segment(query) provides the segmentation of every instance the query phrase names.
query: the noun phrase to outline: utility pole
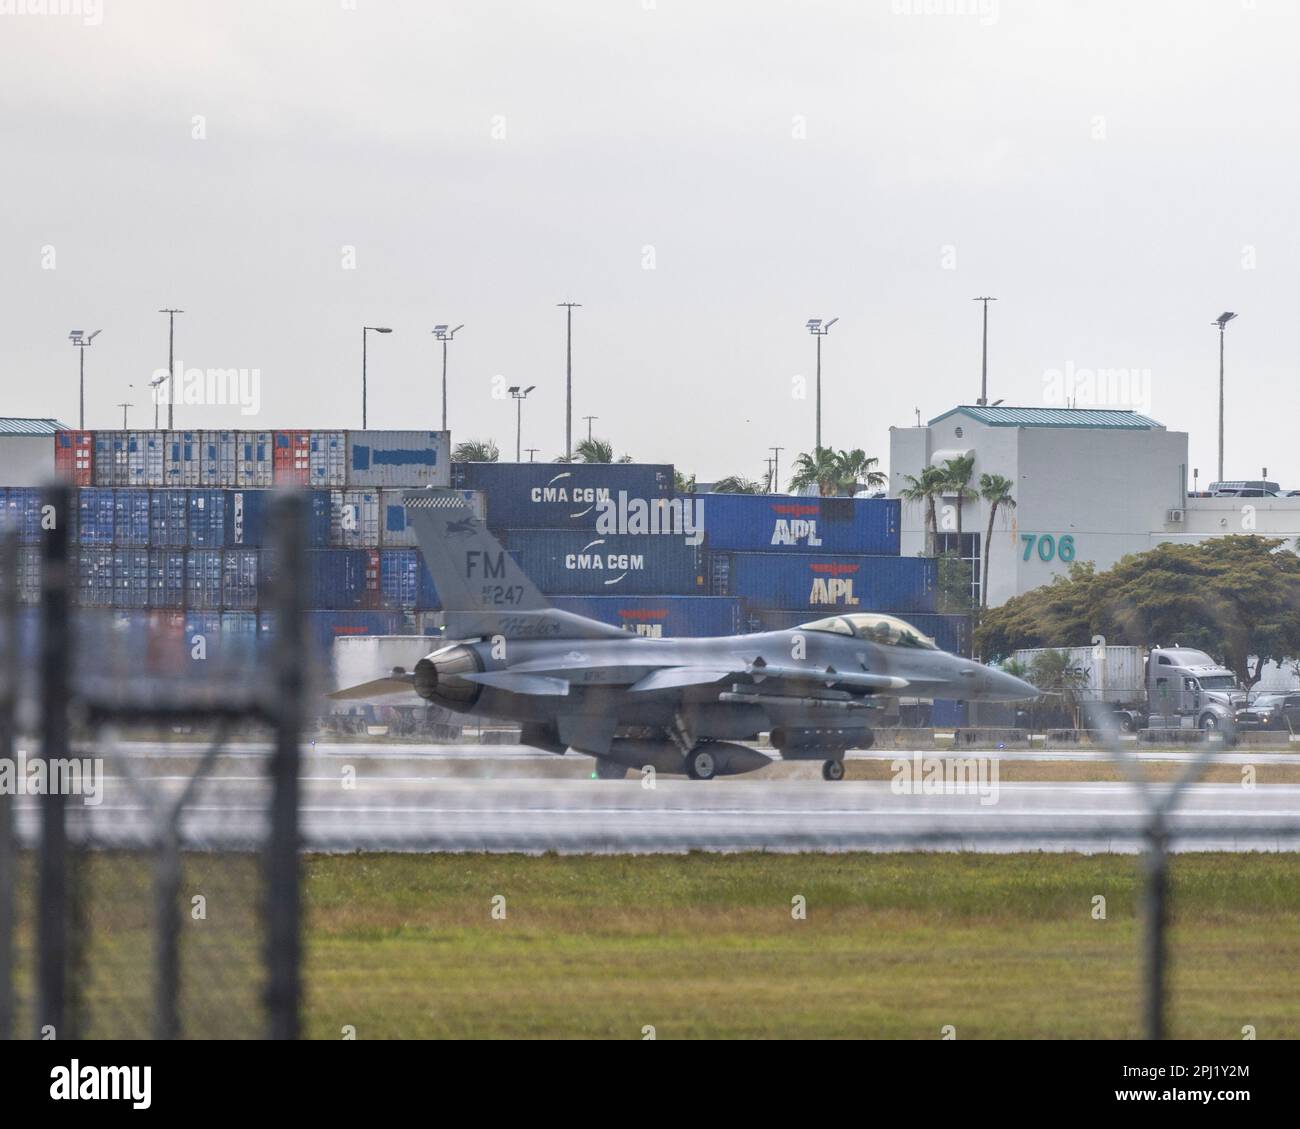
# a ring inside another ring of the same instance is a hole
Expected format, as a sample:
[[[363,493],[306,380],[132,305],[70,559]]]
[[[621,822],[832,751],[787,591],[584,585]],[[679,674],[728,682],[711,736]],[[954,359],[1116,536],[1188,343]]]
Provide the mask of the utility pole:
[[[84,401],[84,370],[85,350],[103,330],[97,330],[87,335],[81,330],[74,330],[69,333],[69,341],[80,350],[79,371],[80,376],[79,387],[79,429],[85,430]]]
[[[527,451],[530,455],[530,463],[535,461],[534,456],[541,449],[535,448],[528,448]]]
[[[816,431],[814,455],[821,447],[821,338],[828,334],[830,329],[840,318],[836,317],[825,322],[820,319],[809,319],[806,324],[809,332],[816,336],[817,341],[816,354]]]
[[[987,381],[987,352],[988,330],[988,302],[999,300],[995,297],[978,297],[971,300],[983,302],[983,340],[981,378],[981,393],[977,403],[982,406],[988,404]]]
[[[587,437],[589,443],[592,439],[592,421],[599,417],[589,415],[581,418],[585,419],[588,424],[588,435]]]
[[[785,448],[778,446],[774,446],[769,449],[773,452],[772,467],[772,488],[769,493],[780,493],[779,476],[779,455]]]
[[[524,400],[536,386],[531,386],[521,390],[519,386],[511,386],[508,390],[512,398],[517,402],[517,424],[516,463],[522,462],[521,436],[522,426],[522,405]]]
[[[1219,399],[1218,438],[1218,481],[1222,482],[1224,478],[1224,407],[1225,403],[1224,388],[1224,344],[1226,324],[1238,316],[1232,312],[1224,312],[1211,324],[1218,325],[1220,333]]]
[[[367,430],[367,334],[371,331],[383,334],[388,334],[392,332],[391,328],[363,326],[363,365],[362,430]]]
[[[463,324],[449,330],[447,325],[443,324],[434,326],[433,332],[437,340],[442,341],[442,421],[441,430],[446,431],[448,427],[447,388],[447,344],[460,329],[464,328]]]
[[[122,428],[125,432],[128,428],[128,409],[134,405],[132,403],[122,402],[116,406],[123,408],[123,419]]]
[[[565,451],[566,462],[572,460],[572,434],[571,430],[572,414],[572,309],[582,304],[573,302],[561,302],[556,306],[566,308],[566,319],[567,323],[566,338],[566,428]]]
[[[172,430],[174,425],[174,317],[178,314],[184,314],[184,310],[167,308],[157,312],[168,314],[169,320],[169,343],[168,386],[168,430]]]

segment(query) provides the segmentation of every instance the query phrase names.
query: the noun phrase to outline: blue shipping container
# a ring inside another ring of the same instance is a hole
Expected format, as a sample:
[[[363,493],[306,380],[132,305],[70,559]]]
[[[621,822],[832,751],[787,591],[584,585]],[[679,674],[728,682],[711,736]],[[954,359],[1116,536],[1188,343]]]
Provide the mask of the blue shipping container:
[[[379,603],[378,551],[361,549],[317,549],[306,552],[307,564],[306,593],[308,608],[342,610],[367,608]]]
[[[813,611],[822,610],[929,612],[935,610],[936,562],[933,558],[773,553],[711,553],[709,563],[711,594],[738,596],[754,607]]]
[[[270,490],[253,490],[223,491],[224,520],[225,524],[224,543],[227,547],[266,548],[273,543],[273,531],[269,516],[273,504],[274,492]],[[305,492],[308,504],[307,528],[308,548],[322,548],[329,546],[331,514],[331,492],[324,490],[309,490]]]
[[[230,549],[225,552],[223,558],[222,608],[230,610],[255,610],[258,603],[259,549]]]
[[[222,605],[223,585],[223,552],[219,549],[192,550],[187,554],[186,567],[186,608],[198,610],[220,610]]]
[[[115,520],[114,529],[114,544],[120,547],[147,547],[150,543],[150,521],[151,513],[150,490],[143,488],[123,488],[114,491]]]
[[[113,607],[125,609],[148,609],[150,601],[150,557],[148,549],[128,548],[115,548],[113,552],[114,596]]]
[[[188,543],[188,526],[189,492],[183,489],[162,489],[149,492],[149,545],[155,548],[185,548]]]
[[[191,548],[216,549],[222,548],[226,542],[226,504],[227,492],[219,489],[202,489],[189,491],[188,528],[188,543]]]
[[[80,545],[112,546],[116,516],[116,497],[113,488],[80,488],[77,499],[77,540]]]
[[[694,522],[703,529],[706,549],[737,551],[814,551],[868,555],[898,555],[900,546],[900,500],[892,499],[819,498],[778,495],[696,494],[686,500],[694,502]]]
[[[17,530],[19,543],[25,545],[38,544],[41,538],[41,490],[34,487],[13,487],[0,490],[0,506],[3,510],[3,528]]]
[[[601,535],[589,530],[559,530],[514,529],[502,532],[503,543],[542,593],[560,595],[636,594],[641,595],[705,594],[698,550],[681,536],[659,535]]]
[[[306,612],[307,643],[311,658],[318,662],[328,664],[334,641],[339,638],[369,635],[404,634],[404,619],[400,613],[381,611],[336,611],[317,610]]]
[[[151,549],[149,553],[149,607],[160,609],[182,609],[185,605],[185,594],[186,552],[181,549]]]
[[[740,601],[733,598],[701,596],[648,596],[636,597],[596,596],[592,597],[555,597],[551,601],[556,608],[620,627],[630,632],[651,637],[688,637],[726,636],[741,633]]]
[[[651,464],[457,463],[454,486],[485,493],[488,521],[493,529],[594,529],[602,512],[618,506],[621,494],[626,504],[639,500],[649,504],[673,496],[673,469],[671,465]]]

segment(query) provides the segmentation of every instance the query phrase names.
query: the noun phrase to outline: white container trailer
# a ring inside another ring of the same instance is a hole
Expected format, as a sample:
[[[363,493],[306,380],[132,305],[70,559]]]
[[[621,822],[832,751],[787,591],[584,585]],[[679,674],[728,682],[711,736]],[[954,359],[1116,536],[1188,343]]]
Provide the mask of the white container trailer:
[[[1125,704],[1141,700],[1145,695],[1145,662],[1147,653],[1144,648],[1127,646],[1088,646],[1076,647],[1022,649],[1015,652],[1012,657],[1032,672],[1034,661],[1038,656],[1053,651],[1065,652],[1069,665],[1087,675],[1087,685],[1077,694],[1081,701],[1107,702],[1113,704]]]
[[[434,431],[389,431],[367,430],[347,432],[346,484],[351,487],[376,488],[388,487],[395,488],[448,487],[450,483],[449,433]]]

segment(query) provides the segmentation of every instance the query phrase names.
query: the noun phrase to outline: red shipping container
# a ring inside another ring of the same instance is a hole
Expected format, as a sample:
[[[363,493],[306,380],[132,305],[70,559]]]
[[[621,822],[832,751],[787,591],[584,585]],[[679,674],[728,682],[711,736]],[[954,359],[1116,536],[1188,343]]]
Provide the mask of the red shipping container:
[[[273,476],[274,485],[295,484],[306,485],[309,481],[310,431],[306,430],[275,431],[273,442],[274,453]]]
[[[87,430],[71,430],[55,432],[55,469],[58,476],[78,486],[93,486],[94,432]]]
[[[379,609],[383,607],[381,560],[380,549],[366,549],[365,586],[362,606],[367,609]]]

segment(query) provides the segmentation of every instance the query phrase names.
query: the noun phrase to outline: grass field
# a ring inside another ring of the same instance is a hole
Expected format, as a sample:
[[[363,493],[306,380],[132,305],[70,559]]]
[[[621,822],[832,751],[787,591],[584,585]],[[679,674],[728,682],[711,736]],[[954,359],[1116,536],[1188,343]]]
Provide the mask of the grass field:
[[[694,855],[631,858],[420,855],[317,856],[306,861],[308,1034],[333,1039],[349,1024],[359,1037],[603,1037],[637,1039],[652,1025],[658,1037],[938,1037],[947,1024],[961,1037],[1138,1037],[1138,860],[1125,856],[922,854],[836,855]],[[1300,1037],[1300,856],[1195,854],[1173,860],[1172,1034],[1236,1040],[1249,1023],[1261,1038]],[[1106,897],[1106,921],[1093,919],[1093,897]],[[806,920],[791,917],[794,896],[806,898]],[[491,917],[495,895],[505,898],[505,920]]]

